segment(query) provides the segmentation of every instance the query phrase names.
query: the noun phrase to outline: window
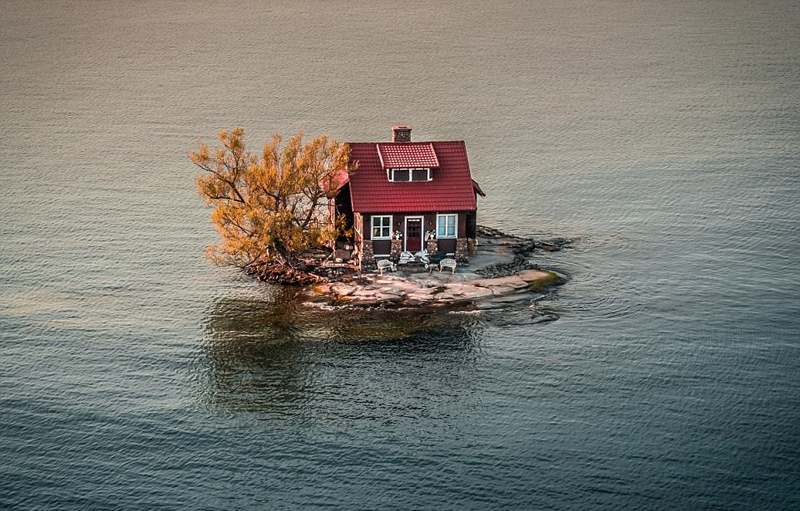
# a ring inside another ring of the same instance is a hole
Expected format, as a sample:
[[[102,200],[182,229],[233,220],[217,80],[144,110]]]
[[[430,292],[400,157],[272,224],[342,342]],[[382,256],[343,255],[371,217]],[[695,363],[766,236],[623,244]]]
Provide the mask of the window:
[[[416,168],[412,170],[411,181],[429,181],[430,179],[429,175],[430,169],[424,168]]]
[[[402,182],[409,181],[409,173],[410,175],[409,169],[392,169],[392,181]]]
[[[387,174],[389,181],[396,182],[401,182],[418,181],[423,182],[431,180],[431,175],[430,168],[396,168],[394,169],[387,169]]]
[[[457,214],[445,214],[443,215],[437,215],[437,238],[457,238]]]
[[[372,216],[371,219],[372,231],[371,239],[391,239],[391,234],[392,216]]]

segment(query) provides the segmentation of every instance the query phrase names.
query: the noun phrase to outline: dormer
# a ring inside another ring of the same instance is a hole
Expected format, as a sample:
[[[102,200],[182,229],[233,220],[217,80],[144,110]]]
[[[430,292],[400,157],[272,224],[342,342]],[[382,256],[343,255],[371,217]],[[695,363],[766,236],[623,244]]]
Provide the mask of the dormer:
[[[389,182],[425,182],[433,180],[435,171],[440,165],[433,144],[429,142],[416,143],[411,141],[410,136],[411,128],[406,126],[394,126],[393,131],[393,142],[377,144],[377,149],[380,160]]]

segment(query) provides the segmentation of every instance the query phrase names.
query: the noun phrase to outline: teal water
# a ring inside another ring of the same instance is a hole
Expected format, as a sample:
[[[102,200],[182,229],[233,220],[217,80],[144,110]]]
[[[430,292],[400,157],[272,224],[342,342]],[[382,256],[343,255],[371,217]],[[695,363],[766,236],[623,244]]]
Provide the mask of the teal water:
[[[17,509],[355,509],[792,509],[800,507],[800,239],[800,6],[788,1],[436,2],[277,1],[273,2],[11,2],[0,13],[0,241],[0,508]],[[339,140],[384,140],[397,122],[412,124],[414,139],[465,139],[475,177],[488,196],[480,202],[480,223],[524,235],[575,238],[572,250],[538,256],[539,262],[569,274],[571,281],[539,306],[561,316],[553,323],[534,324],[527,302],[466,314],[321,312],[297,305],[286,292],[209,264],[201,254],[215,236],[195,189],[187,151],[222,128],[243,124],[254,147],[275,132],[329,133]]]

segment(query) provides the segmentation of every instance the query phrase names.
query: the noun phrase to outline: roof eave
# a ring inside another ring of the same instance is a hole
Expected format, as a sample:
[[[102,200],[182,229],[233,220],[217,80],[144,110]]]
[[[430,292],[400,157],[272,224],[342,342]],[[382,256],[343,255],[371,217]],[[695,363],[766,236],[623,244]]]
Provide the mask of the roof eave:
[[[473,188],[475,192],[476,193],[482,197],[486,197],[486,195],[481,188],[477,182],[473,179],[471,180],[472,182]]]

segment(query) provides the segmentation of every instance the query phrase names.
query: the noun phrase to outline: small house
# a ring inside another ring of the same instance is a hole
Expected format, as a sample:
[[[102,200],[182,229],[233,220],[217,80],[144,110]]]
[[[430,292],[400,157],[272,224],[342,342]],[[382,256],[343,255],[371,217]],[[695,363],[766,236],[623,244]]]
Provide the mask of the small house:
[[[402,252],[416,253],[425,249],[432,257],[452,257],[463,264],[474,251],[477,226],[477,195],[486,196],[472,178],[465,143],[461,141],[439,141],[415,142],[411,140],[411,127],[395,125],[392,129],[392,140],[388,142],[349,142],[351,162],[357,167],[339,186],[338,192],[331,205],[337,214],[343,214],[352,233],[355,252],[362,268],[373,268],[377,259],[387,258],[397,262]]]

